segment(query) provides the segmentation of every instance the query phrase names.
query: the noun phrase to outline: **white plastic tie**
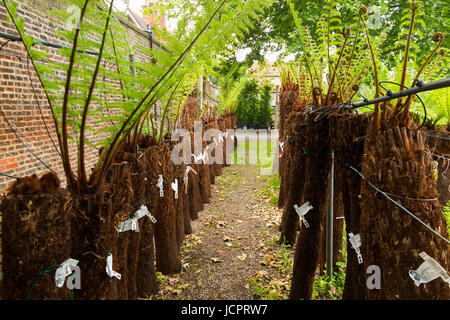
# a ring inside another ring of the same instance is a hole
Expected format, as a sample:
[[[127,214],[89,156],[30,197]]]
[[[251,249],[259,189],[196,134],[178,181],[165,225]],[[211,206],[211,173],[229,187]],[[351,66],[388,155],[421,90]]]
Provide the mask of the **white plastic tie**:
[[[148,209],[145,205],[142,205],[140,209],[135,213],[135,219],[139,219],[138,220],[146,216],[148,216],[153,223],[156,223],[157,221],[151,214]]]
[[[354,235],[353,233],[349,233],[349,240],[357,255],[359,265],[363,263],[363,259],[360,251],[361,243],[361,239],[360,234]]]
[[[136,218],[132,219],[129,219],[119,224],[119,231],[120,233],[128,231],[133,231],[137,232],[141,231],[139,229],[138,219]]]
[[[156,185],[160,190],[160,197],[164,197],[164,180],[162,175],[159,175],[159,179],[157,185]]]
[[[419,267],[418,269],[409,271],[409,275],[418,288],[422,284],[428,283],[440,277],[446,282],[450,285],[450,277],[447,273],[445,269],[434,259],[424,252],[423,252],[418,255],[425,260]]]
[[[298,207],[295,203],[294,208],[299,216],[301,221],[302,221],[306,228],[307,227],[308,229],[309,225],[307,221],[306,222],[305,215],[314,207],[309,203],[311,202],[306,202],[300,207]]]
[[[175,183],[174,181],[171,185],[173,192],[174,190],[175,195],[175,199],[178,199],[178,179],[175,179]]]
[[[110,253],[107,257],[106,262],[106,272],[110,278],[116,277],[119,280],[121,280],[121,274],[113,270],[113,257]]]
[[[191,166],[187,166],[186,170],[185,171],[184,180],[185,188],[185,192],[187,195],[188,191],[189,174],[192,170],[196,175],[197,173]]]

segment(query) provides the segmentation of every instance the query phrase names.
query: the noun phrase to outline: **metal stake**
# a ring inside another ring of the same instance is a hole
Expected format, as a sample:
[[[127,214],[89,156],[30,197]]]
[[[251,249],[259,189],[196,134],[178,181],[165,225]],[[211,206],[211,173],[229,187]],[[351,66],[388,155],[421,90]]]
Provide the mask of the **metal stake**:
[[[331,154],[331,165],[330,188],[329,211],[328,211],[326,230],[327,230],[326,249],[326,255],[327,275],[330,282],[330,286],[332,286],[333,272],[333,236],[334,216],[333,212],[334,190],[334,150]]]

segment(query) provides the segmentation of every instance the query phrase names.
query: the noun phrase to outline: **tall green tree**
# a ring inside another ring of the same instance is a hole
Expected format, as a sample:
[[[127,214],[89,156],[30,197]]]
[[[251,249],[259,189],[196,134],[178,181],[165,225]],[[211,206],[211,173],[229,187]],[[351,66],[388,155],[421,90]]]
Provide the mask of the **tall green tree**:
[[[353,14],[363,4],[369,7],[370,34],[377,37],[387,30],[387,35],[380,47],[382,52],[380,59],[391,68],[397,64],[399,54],[404,51],[404,41],[398,41],[405,37],[402,32],[404,25],[402,18],[409,9],[409,0],[359,0],[349,1],[339,0],[337,7],[340,13],[343,27],[353,25]],[[285,49],[287,54],[300,52],[302,43],[296,35],[297,30],[288,6],[286,0],[278,0],[265,9],[265,18],[257,22],[251,32],[247,33],[242,42],[242,47],[252,48],[252,52],[246,57],[246,62],[249,66],[255,60],[263,62],[265,52]],[[415,40],[417,60],[423,61],[432,48],[429,40],[435,32],[440,31],[445,33],[449,30],[450,22],[450,8],[448,0],[429,0],[423,2],[423,15],[418,26],[420,33]],[[328,4],[330,0],[293,0],[295,7],[304,25],[308,27],[313,37],[316,37],[319,26],[318,22],[323,14],[322,9]],[[443,46],[450,48],[450,40],[448,36]]]

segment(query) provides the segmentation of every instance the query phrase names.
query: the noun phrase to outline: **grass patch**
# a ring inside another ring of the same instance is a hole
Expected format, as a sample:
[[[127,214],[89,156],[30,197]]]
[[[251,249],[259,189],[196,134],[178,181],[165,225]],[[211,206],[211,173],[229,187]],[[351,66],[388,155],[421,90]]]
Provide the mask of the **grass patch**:
[[[293,251],[291,247],[283,244],[281,247],[277,248],[277,252],[265,255],[261,264],[267,268],[269,268],[269,272],[265,270],[258,271],[255,276],[248,279],[249,287],[255,298],[266,300],[287,300],[289,295],[291,280],[291,276],[293,265]],[[272,244],[272,238],[268,241]]]
[[[263,176],[258,177],[259,180],[265,182],[263,187],[261,191],[265,197],[270,199],[269,203],[274,206],[278,205],[277,204],[280,190],[280,185],[281,181],[279,176],[280,175],[276,174],[275,175]]]

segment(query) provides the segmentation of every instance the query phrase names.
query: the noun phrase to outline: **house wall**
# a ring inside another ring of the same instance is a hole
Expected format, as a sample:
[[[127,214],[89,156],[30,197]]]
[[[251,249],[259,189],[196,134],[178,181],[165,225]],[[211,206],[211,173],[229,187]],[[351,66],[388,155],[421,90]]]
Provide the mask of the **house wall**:
[[[19,42],[8,42],[0,52],[0,108],[19,137],[22,142],[17,138],[4,118],[0,114],[0,174],[22,177],[34,174],[41,174],[48,171],[43,162],[57,172],[64,184],[64,176],[61,160],[48,134],[39,110],[40,105],[47,126],[53,140],[57,144],[55,129],[48,104],[41,86],[34,69],[28,59],[23,44]],[[18,0],[18,15],[25,18],[25,32],[39,39],[56,43],[62,43],[55,35],[59,22],[54,17],[48,16],[47,11],[68,6],[57,0]],[[125,19],[120,19],[128,35],[131,44],[150,47],[150,39],[147,33],[138,29]],[[12,24],[7,24],[6,10],[0,1],[0,32],[8,34],[18,35]],[[94,166],[98,159],[98,150],[86,145],[86,163],[88,170]],[[0,175],[0,195],[15,180]],[[87,139],[93,144],[103,139],[105,135],[99,134],[87,134]],[[75,144],[70,146],[73,151],[72,166],[76,167],[77,163],[76,159]],[[136,50],[136,60],[148,59],[146,55]],[[34,97],[32,83],[38,97],[39,105]],[[0,37],[0,47],[5,43],[6,39]],[[28,151],[27,146],[41,161],[40,161]],[[90,123],[96,130],[101,128],[92,123]],[[154,42],[152,47],[157,48],[158,44]],[[75,137],[78,133],[72,132]],[[28,71],[31,75],[31,81],[29,76]]]

